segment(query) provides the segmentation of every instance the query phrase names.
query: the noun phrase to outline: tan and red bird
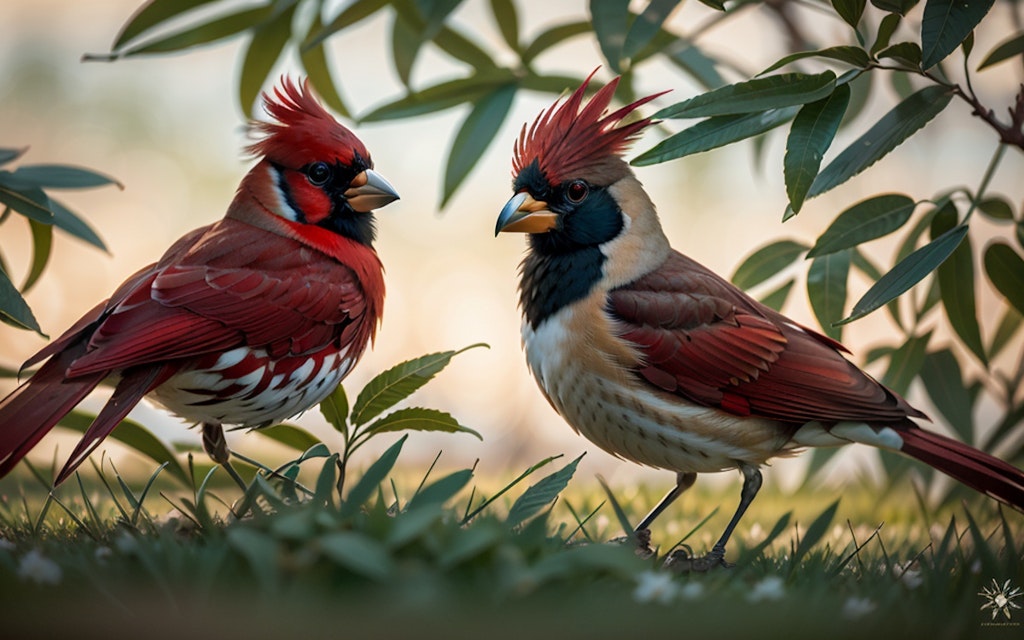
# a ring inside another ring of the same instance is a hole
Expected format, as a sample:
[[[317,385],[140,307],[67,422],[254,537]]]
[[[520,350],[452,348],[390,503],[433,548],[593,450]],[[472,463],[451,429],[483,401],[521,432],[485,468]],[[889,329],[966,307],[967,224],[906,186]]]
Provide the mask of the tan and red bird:
[[[584,105],[588,80],[567,99],[543,112],[529,129],[524,125],[513,154],[514,195],[498,217],[496,231],[529,233],[528,251],[521,266],[520,303],[523,314],[522,337],[529,368],[552,406],[579,433],[615,456],[677,473],[677,484],[636,529],[642,531],[701,474],[739,468],[744,478],[739,507],[719,540],[705,558],[690,560],[696,570],[724,563],[725,543],[762,484],[759,467],[774,456],[789,455],[804,447],[862,443],[902,452],[1018,509],[1024,508],[1024,474],[1020,469],[960,442],[920,428],[911,419],[926,416],[847,360],[842,345],[757,302],[727,281],[672,248],[662,230],[653,204],[622,155],[630,143],[652,120],[622,121],[655,94],[607,114],[618,80],[606,84]]]
[[[384,285],[381,262],[372,246],[375,234],[373,210],[399,198],[393,188],[375,171],[368,150],[352,132],[337,122],[315,99],[306,83],[299,87],[285,77],[273,96],[264,95],[265,109],[274,121],[253,124],[261,138],[247,149],[260,159],[242,180],[223,220],[190,232],[173,244],[159,261],[140,270],[57,339],[27,361],[25,367],[43,363],[37,372],[0,402],[0,476],[8,473],[49,430],[105,379],[114,383],[114,392],[55,479],[58,484],[68,477],[143,397],[147,395],[185,419],[202,425],[204,446],[213,458],[231,471],[222,426],[260,427],[294,416],[324,399],[354,366],[374,336],[383,311]]]

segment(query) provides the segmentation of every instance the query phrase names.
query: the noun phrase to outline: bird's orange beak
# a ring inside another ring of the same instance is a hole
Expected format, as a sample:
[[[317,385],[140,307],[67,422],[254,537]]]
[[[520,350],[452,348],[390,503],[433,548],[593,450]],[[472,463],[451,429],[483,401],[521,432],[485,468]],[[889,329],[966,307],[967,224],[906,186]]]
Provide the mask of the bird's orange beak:
[[[351,208],[355,211],[361,213],[367,213],[400,199],[394,188],[384,177],[371,169],[367,169],[354,177],[348,190],[343,194]]]
[[[525,192],[519,192],[508,201],[502,210],[497,220],[495,234],[502,232],[519,232],[535,234],[548,232],[556,226],[558,218],[557,214],[549,210],[546,202],[536,200]]]

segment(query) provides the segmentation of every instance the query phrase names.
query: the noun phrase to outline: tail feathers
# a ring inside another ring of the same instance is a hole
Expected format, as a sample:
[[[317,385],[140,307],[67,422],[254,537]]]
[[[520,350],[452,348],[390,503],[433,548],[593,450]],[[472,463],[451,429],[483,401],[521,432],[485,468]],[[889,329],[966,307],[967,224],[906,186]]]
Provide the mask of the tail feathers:
[[[70,363],[84,351],[84,344],[57,354],[43,365],[32,378],[22,384],[0,402],[0,477],[7,474],[51,429],[101,382],[107,373],[99,372],[67,380],[63,376]]]
[[[929,465],[959,481],[1020,511],[1024,511],[1024,471],[1006,462],[961,442],[936,433],[916,427],[898,432],[903,441],[902,452]]]
[[[164,381],[172,371],[168,365],[161,366],[127,372],[117,385],[114,392],[90,426],[65,464],[55,481],[55,485],[59,485],[71,475],[78,467],[127,415],[147,393]]]

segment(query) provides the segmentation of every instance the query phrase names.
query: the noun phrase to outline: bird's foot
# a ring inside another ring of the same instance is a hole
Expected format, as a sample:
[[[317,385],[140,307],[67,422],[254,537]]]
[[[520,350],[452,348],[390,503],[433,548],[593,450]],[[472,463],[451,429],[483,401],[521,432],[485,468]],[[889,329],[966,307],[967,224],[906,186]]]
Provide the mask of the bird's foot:
[[[608,543],[622,545],[630,544],[632,540],[635,545],[635,554],[642,559],[647,559],[653,557],[656,552],[650,545],[651,537],[650,529],[644,528],[635,531],[632,536],[622,536],[610,539]]]
[[[686,548],[678,548],[668,554],[663,564],[664,568],[680,573],[704,573],[719,567],[730,568],[735,565],[724,560],[724,550],[714,549],[703,557],[692,557],[690,551]]]

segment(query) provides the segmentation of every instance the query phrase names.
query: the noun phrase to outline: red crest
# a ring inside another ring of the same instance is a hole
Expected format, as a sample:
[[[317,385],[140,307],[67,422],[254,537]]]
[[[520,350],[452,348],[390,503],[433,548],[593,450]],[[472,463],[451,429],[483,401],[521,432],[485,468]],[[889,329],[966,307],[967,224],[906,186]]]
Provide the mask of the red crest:
[[[263,93],[264,108],[274,121],[252,123],[255,131],[264,136],[246,149],[252,154],[264,156],[291,168],[299,168],[315,159],[327,161],[335,160],[350,166],[356,153],[370,163],[370,156],[362,142],[348,129],[342,125],[319,103],[309,86],[308,78],[299,88],[289,77],[284,76],[272,94]]]
[[[514,149],[513,174],[517,175],[536,158],[542,172],[550,182],[556,183],[578,174],[597,160],[612,156],[621,156],[638,133],[653,122],[648,117],[618,127],[620,122],[634,110],[666,92],[662,92],[642,98],[611,113],[606,113],[619,81],[618,76],[603,87],[583,106],[585,91],[596,69],[565,102],[557,102],[539,115],[529,129],[524,124]]]

